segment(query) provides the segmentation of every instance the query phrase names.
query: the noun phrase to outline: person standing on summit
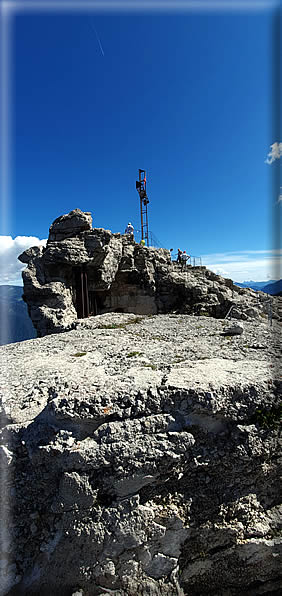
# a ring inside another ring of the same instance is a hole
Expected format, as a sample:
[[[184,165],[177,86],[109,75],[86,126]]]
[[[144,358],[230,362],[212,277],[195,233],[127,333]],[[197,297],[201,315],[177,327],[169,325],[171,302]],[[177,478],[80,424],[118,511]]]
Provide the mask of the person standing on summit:
[[[185,269],[186,269],[187,261],[189,258],[190,260],[190,255],[187,254],[185,250],[184,250],[181,256],[181,266],[182,270]]]
[[[125,230],[125,234],[128,234],[133,236],[134,232],[134,228],[130,222],[129,222]]]
[[[177,263],[180,264],[181,264],[182,250],[181,251],[179,247],[178,249],[177,258]]]

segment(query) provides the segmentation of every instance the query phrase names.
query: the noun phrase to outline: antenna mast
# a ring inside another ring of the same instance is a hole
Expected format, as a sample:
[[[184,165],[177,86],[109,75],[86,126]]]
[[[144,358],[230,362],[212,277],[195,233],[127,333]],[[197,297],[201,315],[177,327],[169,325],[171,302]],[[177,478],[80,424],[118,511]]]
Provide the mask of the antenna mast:
[[[149,202],[146,191],[146,171],[139,168],[139,180],[136,181],[136,188],[139,194],[140,200],[140,205],[141,227],[141,239],[146,241],[147,246],[149,246],[148,218],[147,207]]]

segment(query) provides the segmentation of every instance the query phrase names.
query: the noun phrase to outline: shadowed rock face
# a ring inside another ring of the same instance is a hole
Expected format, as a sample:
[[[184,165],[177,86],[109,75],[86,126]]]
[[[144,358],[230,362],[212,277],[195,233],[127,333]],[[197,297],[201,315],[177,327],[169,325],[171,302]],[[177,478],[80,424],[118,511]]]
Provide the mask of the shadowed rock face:
[[[173,312],[224,317],[232,306],[232,318],[243,319],[256,318],[267,313],[268,297],[264,294],[235,286],[231,280],[225,279],[202,267],[189,267],[184,271],[175,263],[171,262],[170,252],[165,249],[148,248],[135,243],[133,237],[127,235],[113,234],[109,230],[93,228],[91,215],[76,209],[55,220],[50,228],[47,247],[32,247],[19,256],[19,260],[29,266],[23,271],[24,295],[30,316],[39,336],[71,329],[75,326],[78,318],[110,312],[126,312],[138,314],[151,314]]]
[[[281,327],[275,320],[271,330],[266,321],[245,321],[243,335],[226,337],[223,333],[230,323],[214,318],[170,314],[138,317],[132,314],[108,313],[80,321],[75,329],[65,333],[1,347],[0,354],[5,360],[8,377],[1,378],[0,389],[1,426],[0,441],[3,540],[1,544],[1,596],[71,596],[77,592],[86,596],[101,596],[108,593],[117,596],[240,596],[277,595],[281,586],[281,527],[278,444],[278,407],[281,390],[281,367],[279,357]]]

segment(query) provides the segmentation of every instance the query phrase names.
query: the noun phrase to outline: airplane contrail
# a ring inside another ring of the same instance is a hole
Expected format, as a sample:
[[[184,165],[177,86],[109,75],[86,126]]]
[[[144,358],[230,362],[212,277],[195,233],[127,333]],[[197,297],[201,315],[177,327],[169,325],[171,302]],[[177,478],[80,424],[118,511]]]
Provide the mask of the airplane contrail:
[[[96,30],[96,29],[92,23],[90,24],[96,36],[96,38],[98,42],[101,52],[103,56],[105,55],[104,52],[100,39]]]

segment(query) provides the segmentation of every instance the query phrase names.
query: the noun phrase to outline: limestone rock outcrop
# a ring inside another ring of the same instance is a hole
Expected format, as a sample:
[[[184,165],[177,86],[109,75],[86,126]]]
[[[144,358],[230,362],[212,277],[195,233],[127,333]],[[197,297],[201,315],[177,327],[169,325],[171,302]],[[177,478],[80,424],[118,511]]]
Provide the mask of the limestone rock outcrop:
[[[239,596],[278,595],[281,591],[281,525],[278,436],[279,400],[281,393],[281,363],[280,359],[281,325],[275,320],[271,328],[264,319],[244,321],[244,333],[235,336],[223,334],[231,323],[215,318],[171,314],[137,317],[133,314],[110,313],[84,319],[71,331],[1,347],[0,353],[6,364],[1,379],[1,504],[2,526],[1,557],[1,596],[101,596],[106,593],[115,596]]]
[[[126,312],[138,314],[152,314],[174,312],[201,315],[208,315],[219,318],[224,318],[230,310],[231,318],[245,320],[266,317],[269,309],[269,297],[263,293],[237,287],[232,281],[217,275],[204,267],[187,267],[185,271],[172,261],[169,250],[139,246],[130,235],[113,234],[108,230],[93,228],[91,215],[76,209],[60,217],[51,225],[46,248],[36,247],[26,250],[18,259],[29,266],[23,271],[24,291],[24,298],[27,303],[29,313],[39,337],[51,333],[74,329],[78,319],[108,312]],[[278,299],[274,299],[273,317],[278,316],[276,304]]]
[[[54,221],[51,226],[49,232],[49,241],[59,241],[70,237],[72,238],[77,235],[84,231],[90,231],[92,228],[92,220],[91,213],[83,212],[79,209],[75,209],[68,214],[61,216]]]

